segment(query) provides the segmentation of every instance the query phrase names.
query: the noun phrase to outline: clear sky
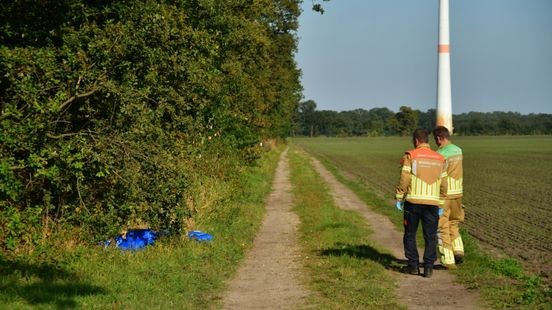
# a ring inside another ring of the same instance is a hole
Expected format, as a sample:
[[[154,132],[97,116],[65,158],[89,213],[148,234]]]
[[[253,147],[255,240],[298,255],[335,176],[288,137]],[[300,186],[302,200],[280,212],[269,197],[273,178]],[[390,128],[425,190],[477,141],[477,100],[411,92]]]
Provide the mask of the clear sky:
[[[317,104],[317,110],[345,111],[360,108],[368,110],[375,107],[387,107],[395,112],[403,105],[424,111],[436,107],[438,20],[438,0],[332,0],[328,2],[320,1],[326,12],[322,15],[311,10],[312,1],[304,0],[298,35],[300,47],[295,59],[302,71],[302,79],[304,100],[313,99]],[[552,113],[552,0],[450,0],[450,26],[452,85],[452,108],[454,114],[472,111],[488,112],[495,111],[510,111],[523,113]]]

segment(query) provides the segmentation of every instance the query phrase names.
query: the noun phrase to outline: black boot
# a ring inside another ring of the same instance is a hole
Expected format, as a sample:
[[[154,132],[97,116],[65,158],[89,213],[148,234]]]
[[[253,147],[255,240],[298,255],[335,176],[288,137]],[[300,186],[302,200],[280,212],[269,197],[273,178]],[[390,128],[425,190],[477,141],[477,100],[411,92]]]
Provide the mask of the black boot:
[[[432,267],[426,267],[424,268],[424,272],[423,276],[426,278],[430,278],[432,277],[433,269]]]
[[[464,259],[464,254],[462,253],[463,254],[458,253],[460,254],[454,254],[454,256],[456,264],[462,264]]]
[[[419,268],[420,267],[416,266],[409,265],[404,267],[403,272],[408,274],[415,275],[419,275]]]

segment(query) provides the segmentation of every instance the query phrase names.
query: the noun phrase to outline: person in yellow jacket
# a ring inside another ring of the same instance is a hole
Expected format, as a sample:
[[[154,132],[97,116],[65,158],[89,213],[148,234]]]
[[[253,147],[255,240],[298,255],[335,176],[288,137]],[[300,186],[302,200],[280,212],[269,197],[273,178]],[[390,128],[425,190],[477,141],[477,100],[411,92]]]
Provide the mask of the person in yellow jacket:
[[[434,138],[436,143],[439,147],[437,151],[445,157],[447,174],[447,190],[442,215],[439,219],[438,240],[438,247],[439,257],[442,265],[448,269],[456,269],[456,264],[462,263],[464,255],[464,249],[462,239],[459,230],[459,224],[464,222],[464,208],[462,203],[463,191],[463,154],[461,149],[450,141],[450,132],[446,127],[438,126],[433,131]]]
[[[408,261],[406,272],[412,274],[419,274],[419,257],[416,242],[416,234],[420,220],[421,221],[425,246],[423,258],[424,272],[423,277],[432,277],[433,265],[437,258],[437,244],[438,214],[439,206],[443,204],[443,200],[447,185],[445,165],[445,158],[440,154],[431,150],[428,141],[428,132],[424,129],[416,129],[413,134],[413,143],[416,148],[406,152],[402,159],[400,179],[395,191],[396,205],[397,209],[404,211],[404,231],[403,242],[405,254]]]

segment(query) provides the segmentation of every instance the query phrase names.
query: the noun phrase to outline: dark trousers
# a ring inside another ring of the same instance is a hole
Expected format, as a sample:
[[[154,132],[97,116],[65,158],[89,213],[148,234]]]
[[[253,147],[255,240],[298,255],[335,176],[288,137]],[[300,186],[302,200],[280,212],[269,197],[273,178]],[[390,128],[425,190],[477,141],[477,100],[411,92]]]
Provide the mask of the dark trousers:
[[[403,241],[405,253],[409,266],[417,267],[419,263],[419,256],[416,241],[416,234],[420,220],[422,223],[423,235],[425,243],[425,247],[423,260],[424,268],[432,268],[437,256],[436,248],[438,223],[439,218],[438,213],[438,207],[431,205],[413,204],[405,201],[404,210],[404,234]]]

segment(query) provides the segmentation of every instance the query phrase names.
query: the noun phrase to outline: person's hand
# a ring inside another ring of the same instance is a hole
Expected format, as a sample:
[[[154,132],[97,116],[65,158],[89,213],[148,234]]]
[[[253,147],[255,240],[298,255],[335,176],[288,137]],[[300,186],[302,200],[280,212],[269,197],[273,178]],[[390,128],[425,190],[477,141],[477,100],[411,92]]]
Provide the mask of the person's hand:
[[[442,217],[444,213],[444,209],[443,208],[439,208],[438,211],[439,218],[441,215]]]
[[[397,200],[395,205],[396,207],[399,211],[403,211],[403,207],[404,203],[403,201]]]

